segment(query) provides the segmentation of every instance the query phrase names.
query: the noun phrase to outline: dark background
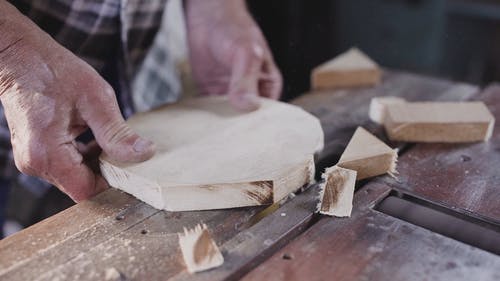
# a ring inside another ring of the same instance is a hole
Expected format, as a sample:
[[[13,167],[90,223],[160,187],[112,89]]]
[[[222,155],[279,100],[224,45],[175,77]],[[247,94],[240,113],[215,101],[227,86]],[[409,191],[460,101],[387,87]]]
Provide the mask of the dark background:
[[[249,7],[268,40],[285,80],[284,99],[288,100],[309,90],[309,72],[315,66],[354,46],[358,47],[384,67],[409,71],[482,85],[500,79],[500,1],[474,0],[328,0],[248,0]]]

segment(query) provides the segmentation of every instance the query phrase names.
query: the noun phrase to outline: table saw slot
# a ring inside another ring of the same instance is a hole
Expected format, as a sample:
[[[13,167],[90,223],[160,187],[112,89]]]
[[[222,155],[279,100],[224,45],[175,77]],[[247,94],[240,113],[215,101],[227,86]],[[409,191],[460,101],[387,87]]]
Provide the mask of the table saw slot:
[[[453,210],[429,201],[398,191],[393,190],[389,195],[376,205],[374,209],[383,213],[440,234],[453,239],[494,254],[500,255],[500,224],[488,221],[468,214],[463,211]]]

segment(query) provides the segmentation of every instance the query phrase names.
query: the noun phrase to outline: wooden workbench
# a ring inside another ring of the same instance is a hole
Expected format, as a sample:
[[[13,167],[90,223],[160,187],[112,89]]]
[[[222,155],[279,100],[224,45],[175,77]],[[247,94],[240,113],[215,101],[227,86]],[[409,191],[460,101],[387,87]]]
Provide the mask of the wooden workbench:
[[[385,176],[357,183],[352,217],[343,219],[314,215],[319,190],[315,184],[279,206],[212,211],[175,213],[156,210],[124,193],[111,189],[86,202],[81,203],[0,242],[0,280],[104,280],[106,272],[118,272],[120,276],[114,280],[217,280],[242,278],[250,280],[500,280],[500,244],[488,243],[500,237],[500,129],[497,124],[491,141],[485,143],[454,145],[430,144],[391,144],[400,148],[397,179]],[[382,95],[398,95],[410,100],[483,100],[499,121],[500,117],[500,86],[493,85],[484,90],[468,85],[397,72],[385,72],[382,85],[372,88],[306,94],[293,102],[320,118],[325,132],[325,148],[317,160],[318,171],[335,164],[357,126],[361,125],[385,140],[382,128],[368,121],[368,105],[372,97]],[[177,241],[177,233],[184,227],[191,227],[202,221],[208,225],[225,258],[223,267],[191,276],[185,271]]]

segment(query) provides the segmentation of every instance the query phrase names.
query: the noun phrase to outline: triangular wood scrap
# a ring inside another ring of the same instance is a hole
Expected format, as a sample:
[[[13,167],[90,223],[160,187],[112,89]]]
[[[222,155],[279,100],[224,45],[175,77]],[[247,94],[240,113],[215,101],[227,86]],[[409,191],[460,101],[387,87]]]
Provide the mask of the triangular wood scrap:
[[[356,171],[342,168],[337,166],[334,166],[326,169],[322,176],[324,181],[320,186],[320,201],[318,206],[318,210],[321,214],[339,217],[350,217],[352,210],[353,204],[352,204],[356,179]]]
[[[211,237],[206,225],[202,224],[203,225],[198,225],[193,229],[189,230],[184,227],[184,233],[179,234],[179,242],[183,257],[188,270],[191,273],[199,272],[220,266],[224,263],[224,259],[218,247]]]
[[[381,79],[381,71],[377,64],[357,48],[351,48],[351,49],[329,61],[314,68],[311,75],[311,86],[313,90],[324,90],[329,89],[350,87],[371,86],[378,84]]]
[[[388,173],[393,176],[396,172],[397,150],[393,149],[373,135],[361,127],[358,127],[348,144],[337,165],[344,168],[357,171],[357,179],[359,180]]]
[[[381,97],[375,97],[371,99],[369,110],[369,116],[372,121],[379,124],[383,124],[386,115],[387,109],[387,107],[393,104],[397,104],[406,103],[405,99],[399,97],[391,96],[383,96]]]

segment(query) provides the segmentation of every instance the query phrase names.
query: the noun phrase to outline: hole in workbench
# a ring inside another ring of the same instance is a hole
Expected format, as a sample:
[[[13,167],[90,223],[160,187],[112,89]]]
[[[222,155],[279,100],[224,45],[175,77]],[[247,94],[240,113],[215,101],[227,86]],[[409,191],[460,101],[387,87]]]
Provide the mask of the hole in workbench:
[[[142,231],[141,229],[141,234],[146,234],[149,232],[147,230],[143,229]]]
[[[282,259],[287,260],[291,260],[294,258],[289,254],[285,253],[284,255],[283,253]]]
[[[376,205],[374,209],[391,216],[440,234],[494,254],[500,255],[500,224],[494,222],[488,221],[483,218],[476,217],[471,214],[448,208],[430,201],[407,194],[400,191],[393,190],[389,195]]]

